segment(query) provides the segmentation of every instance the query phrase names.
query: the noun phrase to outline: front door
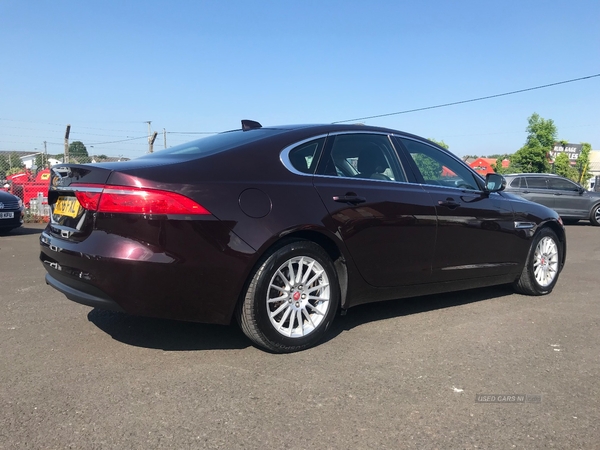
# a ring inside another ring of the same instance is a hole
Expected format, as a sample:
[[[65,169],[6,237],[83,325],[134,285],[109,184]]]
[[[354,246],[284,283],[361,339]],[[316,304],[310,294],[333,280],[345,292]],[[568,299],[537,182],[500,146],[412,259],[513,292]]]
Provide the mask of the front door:
[[[519,238],[515,232],[514,217],[510,202],[497,193],[488,193],[484,191],[483,181],[464,164],[450,155],[424,142],[413,139],[399,138],[414,162],[413,168],[421,180],[423,189],[431,196],[436,209],[438,225],[432,277],[434,281],[444,281],[502,275],[515,270],[519,263],[518,258],[513,249],[520,247],[516,245]]]

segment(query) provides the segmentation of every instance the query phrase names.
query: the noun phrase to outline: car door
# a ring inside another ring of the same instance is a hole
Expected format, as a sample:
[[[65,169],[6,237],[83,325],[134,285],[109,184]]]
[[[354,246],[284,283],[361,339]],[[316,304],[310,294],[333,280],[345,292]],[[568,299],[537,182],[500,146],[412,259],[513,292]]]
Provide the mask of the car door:
[[[446,281],[491,276],[503,275],[515,270],[519,263],[515,250],[519,238],[515,232],[514,216],[510,200],[497,193],[484,192],[484,182],[459,159],[426,142],[406,137],[396,137],[410,156],[411,165],[424,189],[432,198],[436,209],[438,224],[432,276],[434,281]]]
[[[526,199],[543,205],[553,209],[555,204],[555,197],[552,192],[548,188],[548,184],[547,177],[541,176],[525,176],[523,180],[521,185],[522,190],[519,195]],[[525,181],[525,188],[523,189],[523,181]]]
[[[569,217],[588,218],[589,214],[590,202],[588,196],[584,195],[585,191],[577,184],[567,179],[555,177],[548,177],[548,184],[549,188],[554,198],[553,208],[562,216]]]
[[[373,133],[341,133],[328,136],[326,147],[314,180],[314,185],[329,213],[328,228],[335,229],[344,242],[360,273],[367,283],[380,287],[391,287],[429,282],[431,278],[431,268],[435,245],[436,223],[435,209],[431,203],[431,197],[418,185],[407,182],[406,175],[388,135]]]

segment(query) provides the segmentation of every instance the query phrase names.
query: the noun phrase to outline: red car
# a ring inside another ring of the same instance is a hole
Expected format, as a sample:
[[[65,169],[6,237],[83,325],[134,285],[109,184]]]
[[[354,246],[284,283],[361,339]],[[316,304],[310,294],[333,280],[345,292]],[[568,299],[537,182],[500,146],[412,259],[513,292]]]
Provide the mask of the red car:
[[[84,165],[67,164],[53,168],[48,199],[52,212],[51,221],[41,236],[41,260],[47,270],[46,281],[72,300],[94,307],[164,318],[224,324],[236,318],[245,334],[257,345],[273,352],[292,352],[312,346],[321,340],[338,312],[359,304],[499,284],[513,284],[519,292],[538,296],[552,292],[566,258],[566,236],[561,220],[554,211],[503,192],[504,178],[490,173],[486,181],[450,152],[422,138],[395,130],[357,125],[325,125],[262,127],[257,122],[243,121],[243,129],[222,133],[125,162]]]

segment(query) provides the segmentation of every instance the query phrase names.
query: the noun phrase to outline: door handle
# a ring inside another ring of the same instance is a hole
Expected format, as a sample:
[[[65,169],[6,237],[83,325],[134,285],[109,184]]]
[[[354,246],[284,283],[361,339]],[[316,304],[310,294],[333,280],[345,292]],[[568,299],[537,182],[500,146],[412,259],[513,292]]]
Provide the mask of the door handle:
[[[561,193],[556,192],[555,194],[554,192],[554,196],[560,196],[563,194]]]
[[[354,205],[366,202],[366,198],[354,195],[345,195],[343,196],[333,196],[333,200],[337,202],[354,204]]]
[[[460,203],[456,202],[451,198],[449,198],[444,201],[441,200],[437,202],[439,206],[444,206],[449,208],[450,209],[454,209],[460,206]]]

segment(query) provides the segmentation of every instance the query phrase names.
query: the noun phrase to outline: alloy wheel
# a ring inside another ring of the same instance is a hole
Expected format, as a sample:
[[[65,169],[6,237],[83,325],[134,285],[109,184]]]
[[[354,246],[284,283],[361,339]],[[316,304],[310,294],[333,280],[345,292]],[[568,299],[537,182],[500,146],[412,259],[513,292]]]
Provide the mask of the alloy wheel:
[[[307,336],[317,329],[326,316],[330,305],[330,281],[325,270],[317,260],[307,256],[298,256],[290,259],[280,266],[271,279],[269,284],[267,298],[267,311],[271,324],[277,332],[286,337],[297,338]]]
[[[539,241],[535,250],[533,262],[533,270],[535,278],[538,284],[543,287],[549,286],[557,276],[559,267],[559,252],[555,240],[550,237],[546,236]]]

